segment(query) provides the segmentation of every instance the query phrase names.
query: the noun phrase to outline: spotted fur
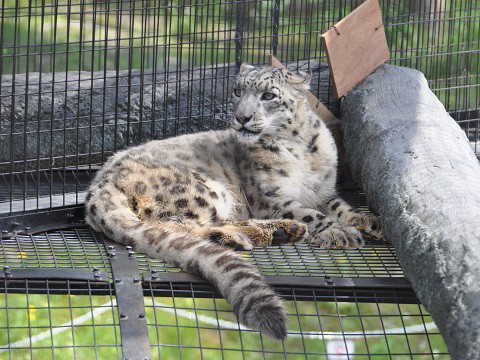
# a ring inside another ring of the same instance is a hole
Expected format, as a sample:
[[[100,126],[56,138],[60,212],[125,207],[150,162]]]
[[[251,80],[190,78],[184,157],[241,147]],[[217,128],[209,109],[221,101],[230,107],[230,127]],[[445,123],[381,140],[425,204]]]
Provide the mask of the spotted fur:
[[[307,75],[269,67],[256,68],[243,64],[232,97],[235,111],[231,129],[201,133],[148,143],[118,153],[111,157],[92,182],[86,203],[86,220],[93,228],[126,245],[134,245],[138,251],[163,260],[210,281],[230,303],[240,322],[280,340],[286,336],[286,313],[280,299],[266,283],[255,267],[246,262],[231,249],[250,249],[254,246],[266,246],[308,240],[311,244],[339,248],[357,247],[364,244],[361,232],[381,236],[376,218],[357,212],[335,195],[337,154],[333,138],[323,122],[312,112],[305,98],[309,80]]]

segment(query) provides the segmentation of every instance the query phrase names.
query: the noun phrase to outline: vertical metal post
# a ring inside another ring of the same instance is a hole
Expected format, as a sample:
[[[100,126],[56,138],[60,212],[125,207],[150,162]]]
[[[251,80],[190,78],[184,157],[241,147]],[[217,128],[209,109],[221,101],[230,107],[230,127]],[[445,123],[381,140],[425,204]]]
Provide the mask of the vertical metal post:
[[[274,56],[277,56],[278,42],[279,29],[280,7],[280,0],[275,0],[273,11],[273,15],[272,34],[272,52]]]
[[[109,257],[112,273],[114,280],[115,291],[122,341],[122,353],[124,359],[150,359],[150,346],[148,333],[148,329],[141,277],[136,259],[136,255],[130,246],[125,247],[102,235],[103,240]]]
[[[244,0],[237,0],[236,3],[236,19],[235,42],[235,64],[237,73],[239,69],[242,62],[242,56],[243,34],[243,28],[244,6]]]

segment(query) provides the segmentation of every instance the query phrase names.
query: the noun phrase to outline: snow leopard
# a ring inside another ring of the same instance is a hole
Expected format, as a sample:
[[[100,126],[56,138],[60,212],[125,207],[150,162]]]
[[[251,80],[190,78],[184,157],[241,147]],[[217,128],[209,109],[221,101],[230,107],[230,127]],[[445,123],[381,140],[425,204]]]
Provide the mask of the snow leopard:
[[[184,135],[145,143],[114,154],[97,173],[90,186],[86,199],[86,221],[95,231],[102,232],[119,243],[135,247],[136,251],[164,261],[209,281],[231,305],[240,322],[275,339],[284,339],[287,334],[287,314],[282,300],[266,282],[257,267],[244,260],[238,250],[250,250],[254,247],[276,246],[306,241],[315,246],[330,248],[356,248],[364,245],[364,235],[382,238],[378,218],[370,214],[358,212],[338,196],[335,188],[337,176],[337,153],[333,137],[323,121],[312,110],[306,98],[311,76],[307,73],[266,66],[258,67],[242,64],[231,97],[234,111],[231,128]]]

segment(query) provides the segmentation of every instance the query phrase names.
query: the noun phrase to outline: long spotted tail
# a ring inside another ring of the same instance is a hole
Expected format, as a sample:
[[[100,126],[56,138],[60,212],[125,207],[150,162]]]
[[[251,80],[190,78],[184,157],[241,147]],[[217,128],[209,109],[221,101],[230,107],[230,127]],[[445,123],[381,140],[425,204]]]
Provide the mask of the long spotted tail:
[[[228,302],[232,305],[234,312],[241,323],[277,339],[285,339],[287,332],[287,320],[286,311],[281,300],[264,280],[256,268],[242,259],[240,255],[228,248],[212,243],[208,240],[192,233],[177,224],[169,222],[147,222],[140,220],[131,210],[119,207],[101,214],[93,203],[87,201],[87,213],[86,220],[95,230],[103,232],[116,241],[128,245],[133,245],[137,251],[174,265],[191,274],[197,275],[211,282]]]

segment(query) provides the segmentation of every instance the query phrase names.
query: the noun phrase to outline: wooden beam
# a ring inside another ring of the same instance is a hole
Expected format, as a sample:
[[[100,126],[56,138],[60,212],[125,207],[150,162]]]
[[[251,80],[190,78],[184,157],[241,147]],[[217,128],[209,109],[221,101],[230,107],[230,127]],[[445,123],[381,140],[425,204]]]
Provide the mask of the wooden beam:
[[[377,0],[367,0],[347,16],[336,24],[328,31],[322,35],[326,51],[331,76],[333,80],[335,95],[339,98],[360,82],[380,65],[389,59],[390,55],[387,43],[379,4]]]

